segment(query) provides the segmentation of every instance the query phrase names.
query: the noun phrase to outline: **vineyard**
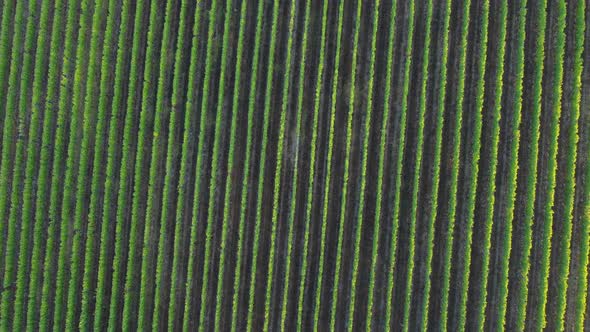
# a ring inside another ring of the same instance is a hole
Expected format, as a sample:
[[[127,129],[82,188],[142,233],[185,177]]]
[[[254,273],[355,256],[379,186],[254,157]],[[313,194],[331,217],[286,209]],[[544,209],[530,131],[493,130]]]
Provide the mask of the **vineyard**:
[[[0,331],[543,331],[590,331],[590,85],[590,6],[584,0],[21,0],[0,0]]]

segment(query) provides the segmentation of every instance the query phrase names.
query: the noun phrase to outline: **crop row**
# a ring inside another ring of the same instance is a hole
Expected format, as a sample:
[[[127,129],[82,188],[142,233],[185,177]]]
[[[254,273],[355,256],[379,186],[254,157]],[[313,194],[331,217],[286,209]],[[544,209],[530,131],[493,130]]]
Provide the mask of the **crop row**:
[[[0,6],[0,330],[181,330],[185,331],[358,330],[582,330],[588,326],[588,303],[590,160],[587,49],[587,10],[585,0],[530,0],[360,1],[271,1],[213,0],[122,1],[109,0],[5,1]]]

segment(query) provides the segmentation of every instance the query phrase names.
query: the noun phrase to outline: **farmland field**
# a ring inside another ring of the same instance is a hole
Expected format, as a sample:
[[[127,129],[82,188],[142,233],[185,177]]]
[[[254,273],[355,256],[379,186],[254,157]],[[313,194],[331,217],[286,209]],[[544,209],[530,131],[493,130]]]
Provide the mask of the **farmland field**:
[[[0,0],[0,331],[526,331],[589,331],[590,325],[590,8],[586,0],[203,0]]]

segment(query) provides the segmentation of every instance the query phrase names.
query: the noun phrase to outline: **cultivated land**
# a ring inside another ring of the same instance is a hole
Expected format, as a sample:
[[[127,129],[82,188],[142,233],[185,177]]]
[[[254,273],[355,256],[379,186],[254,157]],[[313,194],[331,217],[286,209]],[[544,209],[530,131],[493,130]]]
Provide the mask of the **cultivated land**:
[[[338,1],[186,0],[0,0],[0,331],[149,330],[216,331],[580,331],[589,330],[590,179],[590,11],[585,0],[342,0]]]

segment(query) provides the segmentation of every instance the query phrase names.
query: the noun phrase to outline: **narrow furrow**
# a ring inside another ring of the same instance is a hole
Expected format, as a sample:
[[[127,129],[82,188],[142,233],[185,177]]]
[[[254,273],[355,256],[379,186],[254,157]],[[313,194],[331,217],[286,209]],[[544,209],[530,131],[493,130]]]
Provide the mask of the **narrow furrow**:
[[[348,327],[348,331],[352,331],[354,324],[354,318],[357,290],[357,283],[359,274],[360,252],[361,238],[363,227],[365,204],[365,194],[367,183],[367,167],[370,147],[369,142],[372,121],[375,67],[377,48],[377,32],[379,24],[379,13],[381,2],[382,1],[378,0],[374,2],[371,40],[371,51],[369,69],[369,76],[365,122],[362,150],[361,178],[358,201],[358,210],[356,218],[356,231],[354,247],[354,254],[352,271],[351,290],[351,294],[348,301],[347,320],[346,326]]]
[[[590,247],[590,167],[586,167],[584,178],[584,187],[581,191],[583,205],[581,209],[580,222],[580,228],[582,235],[580,238],[580,244],[579,249],[580,253],[578,257],[579,271],[577,275],[577,291],[575,301],[575,325],[576,330],[583,330],[586,317],[588,289],[588,278]],[[590,149],[586,151],[586,166],[590,161]],[[581,11],[583,5],[578,7]]]
[[[223,223],[220,248],[219,269],[218,275],[221,276],[218,280],[216,292],[215,318],[213,328],[213,330],[217,332],[221,330],[220,324],[221,324],[224,284],[226,257],[229,253],[227,251],[227,244],[229,233],[230,214],[232,193],[234,184],[232,174],[235,167],[235,160],[238,120],[239,116],[238,112],[240,95],[242,88],[241,84],[242,66],[244,55],[245,34],[247,17],[248,1],[241,1],[240,10],[236,58],[233,95],[232,96],[231,121],[229,138],[230,137],[228,153],[227,170],[226,176],[225,195],[223,202],[223,210],[221,220]],[[241,267],[236,266],[236,270]]]
[[[242,280],[242,261],[245,254],[246,238],[246,211],[248,203],[248,190],[251,178],[250,172],[252,156],[252,148],[255,106],[256,106],[256,98],[259,66],[260,66],[259,60],[261,47],[262,29],[262,20],[264,12],[264,1],[259,0],[256,12],[256,23],[253,56],[251,65],[250,90],[248,97],[247,130],[246,138],[245,157],[243,165],[243,171],[241,191],[238,239],[238,244],[233,287],[231,328],[231,332],[235,332],[239,328],[238,317],[241,284]]]
[[[567,83],[571,85],[572,89],[569,95],[569,105],[570,103],[568,130],[565,134],[567,135],[567,143],[565,172],[566,178],[562,180],[565,182],[565,191],[563,195],[563,210],[565,219],[562,222],[562,235],[561,240],[558,245],[560,250],[558,267],[558,294],[556,313],[557,311],[557,322],[556,329],[560,331],[565,328],[565,320],[568,289],[568,280],[570,272],[570,264],[571,246],[573,223],[573,213],[576,188],[576,176],[577,148],[579,140],[579,133],[578,124],[580,116],[581,84],[581,78],[583,67],[583,60],[582,55],[584,48],[585,16],[585,6],[584,1],[571,2],[571,5],[575,5],[574,36],[574,52],[573,69]]]
[[[246,331],[252,332],[253,318],[255,307],[254,300],[255,296],[258,261],[258,256],[260,244],[260,227],[262,220],[262,205],[265,175],[265,171],[268,143],[268,135],[270,123],[270,110],[272,97],[273,81],[273,73],[274,75],[278,24],[277,25],[280,2],[277,0],[273,1],[272,21],[270,33],[270,42],[266,72],[266,87],[264,97],[264,104],[262,126],[261,150],[259,156],[257,192],[255,214],[254,235],[252,253],[252,266],[249,278],[249,288],[248,307]]]
[[[299,64],[299,74],[297,88],[297,95],[295,123],[295,127],[294,142],[290,143],[295,146],[294,158],[291,162],[293,166],[293,172],[290,185],[290,200],[288,206],[289,208],[287,216],[287,249],[282,292],[280,292],[280,330],[284,332],[287,321],[287,313],[288,309],[292,259],[295,236],[295,226],[294,228],[297,201],[299,173],[300,146],[303,139],[301,130],[303,119],[303,114],[304,82],[306,70],[308,50],[308,34],[311,29],[310,18],[310,0],[306,0],[305,5],[305,14],[303,28],[303,34],[301,44]],[[323,58],[323,53],[319,55]]]
[[[574,311],[575,315],[574,325],[577,330],[584,330],[584,320],[588,318],[586,315],[587,307],[588,285],[588,279],[590,248],[590,153],[590,149],[586,148],[585,154],[578,156],[584,159],[583,165],[586,165],[583,175],[583,188],[578,187],[578,192],[582,199],[581,201],[580,214],[578,217],[580,225],[579,229],[581,233],[580,239],[578,261],[578,272],[575,277],[577,292],[575,296],[575,304]],[[584,20],[584,14],[587,8],[584,1],[578,1],[576,15],[576,24],[581,29],[576,32],[583,31],[581,23],[579,19]],[[588,119],[589,104],[581,103],[582,119]],[[584,32],[576,36],[578,41],[584,41]],[[579,152],[583,152],[582,144],[580,145]],[[586,81],[582,87],[586,89]],[[582,133],[585,131],[580,127]],[[584,141],[582,137],[580,144]],[[588,126],[585,132],[587,132]]]
[[[559,0],[556,5],[557,17],[555,36],[551,36],[555,39],[554,50],[554,62],[552,70],[552,74],[553,80],[550,98],[551,102],[549,127],[548,136],[550,140],[546,158],[547,158],[546,181],[546,200],[539,217],[542,223],[542,236],[540,246],[540,251],[541,255],[540,262],[540,279],[537,288],[538,306],[534,308],[535,316],[533,319],[539,324],[534,329],[541,330],[545,329],[547,321],[546,313],[547,311],[549,280],[551,256],[553,232],[553,223],[557,166],[558,144],[560,133],[560,124],[563,86],[563,62],[565,50],[566,2],[565,0]],[[562,319],[557,318],[558,325],[563,325]]]
[[[447,75],[449,28],[451,13],[451,0],[446,0],[444,10],[442,45],[441,58],[438,64],[440,67],[439,77],[440,81],[436,103],[437,110],[436,115],[434,153],[431,196],[430,200],[431,204],[428,219],[427,254],[425,262],[427,266],[425,280],[424,291],[419,310],[420,315],[417,328],[423,331],[428,331],[428,322],[430,295],[432,282],[431,278],[432,272],[432,260],[434,252],[435,223],[437,218],[439,194],[442,143],[447,83]]]
[[[196,248],[199,244],[197,242],[197,229],[200,221],[199,216],[201,201],[203,169],[204,160],[207,156],[206,152],[207,148],[205,138],[207,127],[207,119],[210,111],[213,107],[209,106],[209,99],[212,98],[210,89],[213,84],[212,71],[212,66],[215,60],[213,56],[216,45],[213,41],[218,13],[218,0],[213,0],[209,12],[209,20],[206,51],[205,68],[202,99],[199,114],[200,114],[199,131],[195,171],[195,178],[194,193],[192,205],[192,214],[190,226],[189,252],[188,259],[185,295],[184,317],[190,317],[192,302],[193,278],[196,261]],[[183,331],[189,331],[189,319],[183,320]],[[180,207],[185,204],[178,199],[177,214],[182,213]],[[202,289],[207,289],[208,285],[201,283]],[[184,189],[179,186],[179,192]],[[207,264],[207,258],[205,258],[205,265]],[[206,265],[203,271],[207,271]],[[198,321],[201,323],[201,316]],[[210,242],[210,238],[206,241]]]
[[[168,197],[174,195],[174,189],[178,191],[177,198],[176,213],[174,217],[175,222],[174,239],[174,248],[171,278],[172,283],[170,293],[175,294],[178,290],[179,286],[175,284],[180,267],[179,257],[178,253],[180,249],[182,229],[185,207],[189,176],[188,162],[191,133],[191,127],[192,111],[195,107],[196,102],[195,98],[196,82],[198,79],[196,76],[199,46],[199,32],[201,28],[201,21],[203,12],[201,6],[197,6],[194,15],[194,21],[192,30],[186,100],[184,106],[184,118],[180,166],[178,181],[176,189],[169,181],[164,182],[161,222],[163,223],[172,218],[169,206]],[[179,88],[180,81],[176,80],[181,69],[180,62],[178,53],[175,62],[175,81],[177,85],[173,85],[172,106],[182,110]],[[171,171],[172,154],[170,152],[170,146],[174,141],[169,137],[169,146],[167,157],[171,159],[166,161],[166,175]],[[191,288],[192,266],[189,265],[187,275],[186,288],[187,293]],[[191,297],[186,297],[185,302],[184,313],[186,318],[190,312]],[[183,331],[188,330],[189,319],[183,321]],[[181,42],[180,36],[177,48],[177,52],[180,52]],[[142,308],[143,302],[140,302],[140,314],[145,310]],[[148,271],[147,267],[143,267],[142,275]],[[175,114],[171,119],[170,126],[175,125],[171,122],[175,118]],[[191,246],[188,251],[195,250]],[[172,135],[172,129],[168,132]],[[199,136],[199,142],[203,139]]]
[[[341,1],[338,7],[338,11],[336,45],[336,50],[334,58],[331,93],[330,103],[328,144],[328,148],[326,157],[325,180],[321,203],[321,217],[320,252],[318,256],[319,265],[318,270],[317,281],[314,294],[313,317],[313,331],[317,332],[319,328],[319,317],[321,306],[321,296],[325,265],[324,265],[326,246],[326,237],[328,220],[329,198],[331,184],[332,164],[332,159],[334,147],[335,116],[336,110],[336,100],[338,93],[339,73],[341,57],[341,51],[343,23],[344,1]],[[311,205],[308,204],[309,212],[311,209]],[[305,290],[301,287],[300,292]],[[315,99],[320,99],[317,95]]]
[[[266,295],[265,293],[263,331],[267,332],[269,329],[271,310],[271,297],[273,289],[275,277],[274,273],[275,269],[276,240],[279,220],[279,203],[282,175],[282,171],[284,156],[285,135],[286,119],[288,111],[290,98],[291,77],[293,69],[293,54],[292,50],[296,32],[295,21],[297,1],[291,0],[291,4],[289,12],[288,38],[286,47],[287,53],[285,62],[286,64],[286,72],[284,72],[282,95],[280,110],[279,131],[278,137],[274,176],[274,183],[272,205],[270,250],[267,266]]]
[[[301,332],[303,325],[303,306],[305,294],[305,285],[307,280],[309,248],[309,243],[311,223],[312,203],[314,190],[317,152],[318,142],[319,113],[321,100],[322,87],[326,62],[325,58],[328,12],[328,3],[326,0],[322,6],[321,35],[317,75],[314,90],[314,100],[312,126],[312,135],[310,143],[310,158],[308,172],[308,183],[305,202],[305,210],[303,237],[303,247],[301,255],[302,259],[299,275],[299,280],[296,315],[296,328],[297,332]],[[337,44],[339,45],[340,36],[339,34]],[[320,256],[320,263],[324,257]],[[299,89],[300,95],[303,90]],[[317,281],[321,281],[321,277]]]
[[[353,125],[353,121],[356,105],[355,106],[356,89],[357,69],[359,49],[359,39],[361,22],[362,6],[362,0],[357,0],[356,15],[354,21],[352,55],[351,74],[348,94],[349,98],[348,103],[348,110],[345,133],[346,137],[344,163],[344,171],[340,195],[341,199],[339,217],[337,250],[336,255],[335,269],[333,281],[330,317],[330,328],[333,332],[336,327],[337,308],[341,281],[341,271],[343,255],[344,233],[346,218],[348,196],[351,153],[352,147]],[[344,327],[350,331],[352,327],[350,318],[348,317]],[[356,231],[360,233],[360,227]]]
[[[490,154],[484,159],[489,160],[489,173],[484,181],[483,188],[483,193],[485,197],[485,209],[483,212],[483,253],[481,254],[482,266],[479,288],[476,292],[477,294],[475,317],[475,326],[476,330],[482,332],[485,327],[487,302],[488,292],[487,294],[490,265],[490,252],[492,244],[491,240],[494,217],[494,207],[496,195],[496,177],[498,161],[498,155],[500,135],[500,123],[502,111],[502,107],[504,66],[504,61],[506,49],[506,40],[508,20],[508,4],[507,0],[503,0],[499,5],[500,6],[498,14],[499,28],[495,33],[498,44],[496,48],[495,61],[495,70],[493,74],[492,89],[492,104],[491,135]],[[519,141],[519,125],[516,121],[511,123],[516,127],[511,128],[514,135],[512,138],[512,143],[517,145]],[[512,234],[512,227],[511,223],[505,223],[505,234]],[[511,165],[517,163],[517,155],[510,161]],[[510,255],[505,256],[504,262],[508,263]],[[515,149],[516,153],[519,149]]]
[[[467,195],[467,200],[466,204],[467,208],[465,219],[466,224],[465,237],[460,250],[463,254],[462,261],[462,267],[458,269],[459,273],[457,287],[459,291],[458,298],[459,303],[458,314],[458,328],[460,332],[464,332],[467,313],[467,299],[468,295],[471,263],[474,217],[478,179],[481,148],[481,137],[483,121],[482,111],[483,111],[485,88],[485,75],[487,60],[488,36],[490,5],[489,1],[485,0],[482,5],[481,21],[479,41],[478,59],[475,76],[477,80],[475,90],[474,125],[472,136],[473,141],[468,149],[469,161],[469,171]]]
[[[386,161],[386,146],[388,134],[388,127],[390,122],[392,86],[394,45],[395,41],[397,18],[397,0],[393,0],[390,8],[389,27],[387,54],[385,86],[383,105],[383,112],[381,122],[378,156],[378,163],[376,203],[374,222],[373,237],[371,251],[369,278],[367,283],[369,283],[366,316],[366,331],[371,332],[374,317],[375,287],[375,280],[377,271],[379,243],[381,232],[381,219],[382,207],[384,200],[383,194],[384,186],[384,173]]]
[[[392,324],[392,320],[394,289],[396,257],[398,246],[399,216],[401,195],[402,171],[404,158],[406,137],[408,104],[411,74],[411,70],[413,65],[413,53],[412,55],[415,26],[415,7],[414,2],[410,1],[407,8],[406,45],[403,54],[404,58],[403,81],[400,110],[399,131],[397,142],[397,155],[395,159],[395,168],[394,175],[395,181],[393,191],[393,208],[391,218],[392,219],[390,246],[385,303],[385,324],[386,328],[391,328]]]
[[[447,331],[449,300],[449,294],[451,287],[451,273],[453,254],[454,236],[455,222],[458,203],[457,196],[459,182],[462,130],[463,124],[464,106],[465,79],[467,54],[470,17],[471,0],[464,0],[462,4],[462,10],[459,60],[457,74],[459,78],[456,86],[455,115],[453,122],[452,140],[453,146],[450,160],[452,165],[448,203],[446,234],[444,247],[443,262],[444,270],[443,272],[441,293],[442,295],[440,311],[440,320],[438,329],[442,331]]]
[[[425,31],[421,69],[421,79],[419,87],[418,114],[417,140],[415,144],[415,159],[413,167],[412,192],[410,214],[409,237],[409,250],[407,258],[406,283],[405,287],[403,317],[402,328],[404,332],[408,331],[410,327],[410,315],[412,303],[412,296],[414,269],[415,268],[416,232],[417,216],[420,191],[423,154],[424,146],[424,136],[425,116],[427,104],[427,90],[429,78],[430,51],[431,39],[431,28],[433,7],[432,0],[428,0],[426,4]]]
[[[545,33],[547,25],[547,0],[541,0],[541,4],[536,7],[539,12],[536,16],[537,28],[537,33],[535,41],[535,47],[533,82],[531,120],[529,127],[531,132],[531,140],[528,144],[528,158],[525,166],[529,174],[526,180],[525,187],[525,199],[526,203],[523,216],[524,232],[522,240],[524,251],[521,255],[521,260],[514,265],[518,268],[516,272],[520,277],[520,281],[517,287],[518,291],[516,298],[517,302],[515,311],[517,319],[516,326],[516,331],[524,331],[526,322],[528,297],[529,297],[529,275],[531,263],[530,259],[533,240],[533,227],[535,207],[538,171],[539,142],[540,136],[540,120],[542,105],[543,77],[545,57]]]

